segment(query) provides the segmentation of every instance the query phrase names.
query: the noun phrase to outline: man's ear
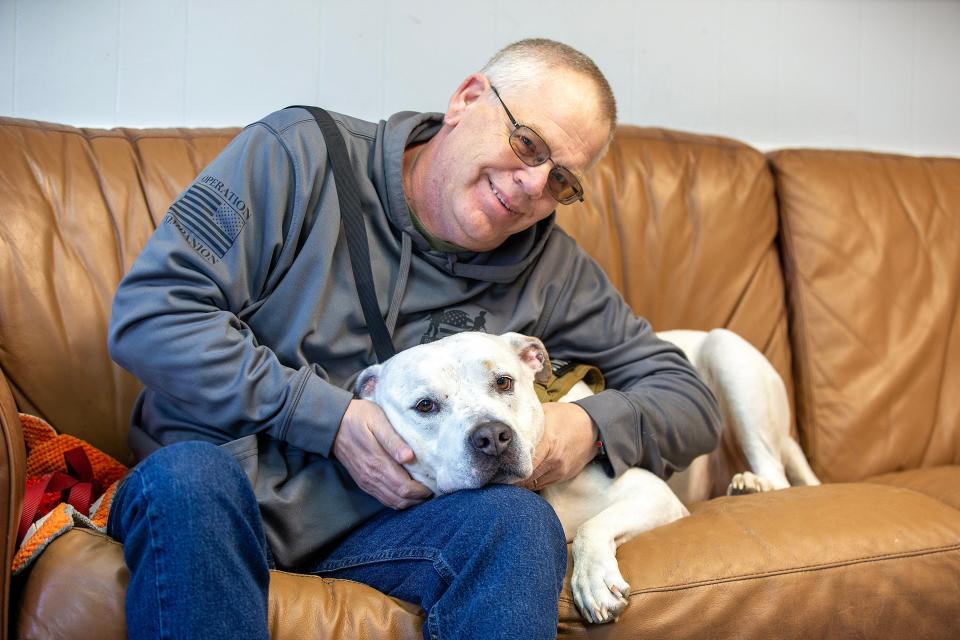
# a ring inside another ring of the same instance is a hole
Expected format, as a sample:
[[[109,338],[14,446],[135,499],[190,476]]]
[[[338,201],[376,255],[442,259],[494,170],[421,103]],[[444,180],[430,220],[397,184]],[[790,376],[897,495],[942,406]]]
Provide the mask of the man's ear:
[[[505,339],[518,356],[535,374],[535,380],[546,385],[552,377],[551,364],[545,346],[538,338],[512,332],[503,334],[501,338]]]
[[[376,364],[368,367],[361,372],[354,385],[354,395],[361,399],[370,399],[373,395],[382,365]]]
[[[485,75],[478,73],[474,73],[467,77],[456,90],[448,102],[448,108],[444,117],[444,124],[452,126],[458,124],[469,107],[478,101],[486,92],[490,85],[489,81]]]

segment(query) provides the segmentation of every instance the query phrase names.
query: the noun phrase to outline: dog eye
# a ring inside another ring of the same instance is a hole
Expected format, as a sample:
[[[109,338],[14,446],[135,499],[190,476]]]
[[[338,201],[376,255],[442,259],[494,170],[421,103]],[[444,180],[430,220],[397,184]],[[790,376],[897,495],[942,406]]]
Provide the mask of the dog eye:
[[[509,392],[513,390],[514,380],[508,376],[497,376],[495,383],[498,391],[505,393]]]
[[[438,406],[436,402],[428,398],[424,398],[419,400],[416,404],[414,408],[420,413],[425,414],[433,413],[438,410]]]

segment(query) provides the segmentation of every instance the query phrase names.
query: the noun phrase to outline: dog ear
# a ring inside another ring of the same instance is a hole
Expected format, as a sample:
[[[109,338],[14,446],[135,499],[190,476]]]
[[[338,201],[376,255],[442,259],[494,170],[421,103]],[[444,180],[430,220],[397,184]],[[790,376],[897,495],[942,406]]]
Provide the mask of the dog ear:
[[[500,337],[505,338],[521,360],[535,372],[535,380],[546,385],[552,377],[551,365],[545,346],[538,338],[517,333],[505,333]]]
[[[378,380],[380,370],[382,366],[381,364],[376,364],[368,367],[363,370],[358,377],[354,385],[354,395],[361,399],[368,399],[372,397]]]

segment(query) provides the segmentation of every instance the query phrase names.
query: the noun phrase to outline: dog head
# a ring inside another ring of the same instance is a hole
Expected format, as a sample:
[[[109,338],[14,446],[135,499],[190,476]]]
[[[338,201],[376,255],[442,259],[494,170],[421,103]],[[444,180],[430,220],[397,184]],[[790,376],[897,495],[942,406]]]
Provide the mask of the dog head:
[[[439,494],[496,483],[511,483],[526,479],[532,472],[533,451],[543,434],[543,411],[534,389],[535,379],[545,380],[550,374],[550,365],[544,346],[538,339],[515,333],[507,333],[499,336],[476,332],[464,332],[403,351],[383,363],[366,368],[355,382],[355,394],[380,406],[398,433],[413,450],[416,460],[406,467],[413,477]]]

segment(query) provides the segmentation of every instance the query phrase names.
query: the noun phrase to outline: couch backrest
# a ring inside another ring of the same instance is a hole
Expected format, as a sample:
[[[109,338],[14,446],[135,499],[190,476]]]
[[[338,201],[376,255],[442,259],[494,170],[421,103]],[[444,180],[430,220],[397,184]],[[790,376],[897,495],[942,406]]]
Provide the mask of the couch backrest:
[[[139,386],[137,381],[110,361],[105,342],[113,291],[171,202],[238,130],[91,130],[0,118],[0,282],[5,300],[0,310],[0,366],[11,383],[20,410],[44,416],[59,430],[77,435],[116,455],[125,456],[128,417]],[[773,182],[764,157],[748,146],[727,139],[621,126],[606,158],[587,176],[585,204],[561,208],[560,223],[596,258],[636,312],[648,318],[656,329],[730,327],[761,348],[778,368],[792,394],[791,367],[783,286],[776,244],[777,220]]]
[[[787,150],[771,154],[779,198],[797,380],[797,410],[807,438],[807,448],[822,479],[838,481],[856,480],[880,473],[945,464],[960,464],[960,159],[919,158],[868,153],[803,150]]]
[[[759,348],[781,374],[793,404],[792,362],[778,243],[778,224],[773,179],[765,156],[743,143],[725,138],[621,125],[606,157],[593,169],[585,182],[585,203],[559,208],[559,223],[596,259],[637,314],[646,317],[656,330],[730,328]],[[726,431],[724,449],[729,466],[744,468]],[[713,491],[725,491],[725,481]]]
[[[0,367],[9,382],[19,409],[45,418],[59,430],[87,440],[123,460],[127,458],[126,433],[132,404],[139,389],[138,381],[110,361],[106,346],[106,332],[114,290],[175,196],[223,147],[238,130],[91,130],[0,117],[0,269]]]

